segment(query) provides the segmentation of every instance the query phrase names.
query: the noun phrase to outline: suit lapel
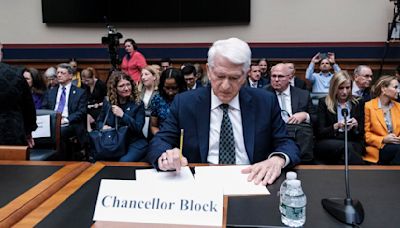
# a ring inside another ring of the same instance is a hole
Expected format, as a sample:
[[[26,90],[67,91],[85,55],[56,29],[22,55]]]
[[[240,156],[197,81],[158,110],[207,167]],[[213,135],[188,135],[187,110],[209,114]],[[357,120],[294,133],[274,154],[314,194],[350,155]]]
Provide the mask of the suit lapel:
[[[72,106],[75,104],[75,96],[77,92],[76,89],[77,91],[77,87],[73,85],[72,84],[70,90],[69,94],[68,103],[68,109],[70,113],[72,109],[73,110]]]
[[[386,132],[388,131],[385,121],[383,111],[382,109],[379,109],[378,104],[378,99],[380,98],[373,100],[373,107],[375,111],[374,113],[376,113],[376,118],[377,116],[378,121],[382,126],[385,130]]]
[[[58,86],[50,90],[49,95],[49,100],[50,104],[49,105],[52,110],[54,110],[57,102],[57,95],[59,87]]]
[[[253,103],[252,100],[251,96],[247,93],[245,89],[241,89],[239,93],[239,100],[241,112],[243,135],[246,151],[248,155],[250,162],[252,163],[254,159],[254,149],[255,129],[255,123],[256,125],[255,116],[256,108]]]
[[[291,95],[289,96],[291,96],[291,100],[292,112],[293,114],[297,112],[298,108],[299,100],[300,99],[298,95],[296,94],[295,93],[295,89],[292,89],[295,87],[290,86]]]
[[[394,104],[394,105],[391,111],[392,121],[394,134],[397,136],[400,136],[400,122],[399,118],[400,114],[400,105],[397,103],[393,102]]]
[[[199,139],[199,143],[201,160],[204,163],[208,162],[207,161],[208,152],[209,148],[209,143],[210,121],[211,98],[211,89],[209,86],[205,91],[204,93],[200,93],[200,94],[197,98],[197,102],[195,110],[196,110],[197,130],[197,134]],[[204,113],[208,113],[209,114],[204,114]]]

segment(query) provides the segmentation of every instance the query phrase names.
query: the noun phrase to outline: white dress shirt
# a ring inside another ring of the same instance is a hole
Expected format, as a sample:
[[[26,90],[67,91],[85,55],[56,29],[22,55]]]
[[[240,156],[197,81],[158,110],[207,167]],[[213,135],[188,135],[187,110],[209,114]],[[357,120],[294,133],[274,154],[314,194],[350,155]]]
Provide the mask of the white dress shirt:
[[[66,98],[64,108],[62,112],[62,118],[68,118],[69,114],[68,108],[69,96],[71,88],[72,83],[71,82],[64,86],[66,88],[65,93],[66,91]],[[59,85],[56,99],[55,112],[58,108],[60,99],[62,91],[62,85]]]
[[[222,103],[216,95],[214,94],[211,88],[211,102],[210,121],[209,144],[209,151],[207,161],[212,164],[219,164],[219,143],[221,126],[223,115],[223,110],[219,107]],[[240,107],[239,99],[239,95],[236,95],[229,104],[228,114],[230,118],[232,125],[235,142],[236,164],[250,164],[250,162],[245,148],[242,123]]]

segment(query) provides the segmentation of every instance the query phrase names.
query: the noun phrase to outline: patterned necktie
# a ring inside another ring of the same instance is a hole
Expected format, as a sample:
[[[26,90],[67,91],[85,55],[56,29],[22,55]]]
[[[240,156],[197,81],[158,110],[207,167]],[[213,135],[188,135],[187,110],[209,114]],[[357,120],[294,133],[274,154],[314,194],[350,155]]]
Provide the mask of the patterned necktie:
[[[63,112],[66,101],[66,88],[64,87],[62,87],[62,92],[60,96],[59,102],[57,110],[58,113],[62,113]]]
[[[285,97],[284,98],[285,94],[282,92],[280,93],[279,94],[279,98],[281,102],[281,114],[282,118],[284,121],[286,123],[289,117],[289,113],[288,113],[286,104]]]
[[[235,150],[235,145],[233,131],[232,124],[231,122],[228,114],[229,106],[228,104],[221,104],[220,106],[223,111],[223,117],[221,125],[220,135],[219,148],[219,164],[234,164],[236,163]]]

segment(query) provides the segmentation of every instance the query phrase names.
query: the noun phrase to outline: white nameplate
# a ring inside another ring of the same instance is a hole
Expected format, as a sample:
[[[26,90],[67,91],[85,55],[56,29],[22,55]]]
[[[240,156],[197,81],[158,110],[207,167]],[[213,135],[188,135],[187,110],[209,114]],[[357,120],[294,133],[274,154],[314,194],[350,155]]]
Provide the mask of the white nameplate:
[[[36,125],[37,123],[38,128],[34,131],[32,133],[32,137],[35,138],[49,137],[51,136],[50,123],[50,115],[43,115],[41,116],[37,116]]]
[[[176,183],[172,182],[168,183],[159,182],[155,183],[148,183],[138,182],[131,180],[112,180],[102,179],[99,191],[93,220],[98,221],[130,222],[135,223],[175,224],[184,225],[190,225],[213,226],[221,227],[223,218],[223,196],[222,189],[194,183]]]

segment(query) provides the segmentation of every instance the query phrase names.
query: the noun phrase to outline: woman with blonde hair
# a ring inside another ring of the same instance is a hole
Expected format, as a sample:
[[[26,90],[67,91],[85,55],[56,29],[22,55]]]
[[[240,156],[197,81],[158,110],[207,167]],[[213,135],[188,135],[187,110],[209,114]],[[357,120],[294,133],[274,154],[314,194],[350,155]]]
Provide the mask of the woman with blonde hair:
[[[371,90],[373,99],[365,104],[365,125],[366,153],[363,159],[368,162],[382,164],[391,164],[400,165],[400,104],[394,100],[398,99],[399,87],[399,82],[395,76],[382,76],[376,81]]]
[[[317,140],[315,148],[315,154],[318,159],[328,164],[340,164],[344,162],[344,129],[345,125],[342,110],[347,108],[348,112],[347,120],[348,130],[348,140],[349,162],[351,164],[363,164],[362,154],[364,150],[363,141],[364,130],[363,129],[364,103],[356,98],[352,96],[352,83],[350,75],[345,71],[336,72],[331,80],[328,95],[325,97],[320,99],[318,105]]]
[[[141,79],[139,85],[140,97],[144,104],[146,118],[145,116],[145,123],[143,129],[143,133],[146,138],[150,139],[151,137],[151,131],[150,134],[150,138],[149,136],[149,132],[150,126],[149,126],[151,114],[150,104],[153,97],[157,94],[158,94],[158,86],[159,76],[156,69],[152,66],[148,65],[149,66],[144,67],[141,72]]]
[[[130,76],[120,71],[114,71],[111,75],[107,84],[108,91],[107,92],[107,97],[103,102],[103,107],[98,119],[97,125],[99,129],[109,129],[115,127],[118,120],[118,126],[128,126],[129,129],[126,137],[127,147],[127,153],[118,159],[119,161],[130,162],[139,161],[144,158],[147,147],[147,142],[143,135],[142,130],[144,123],[145,115],[143,103],[141,102],[137,86]]]

